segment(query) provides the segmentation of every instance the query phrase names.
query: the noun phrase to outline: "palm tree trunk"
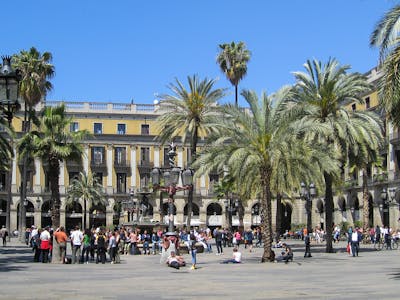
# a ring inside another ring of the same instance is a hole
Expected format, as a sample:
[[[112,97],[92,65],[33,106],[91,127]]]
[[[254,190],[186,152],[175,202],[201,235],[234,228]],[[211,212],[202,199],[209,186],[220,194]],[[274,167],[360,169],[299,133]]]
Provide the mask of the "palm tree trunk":
[[[264,251],[262,257],[261,262],[266,262],[270,261],[271,263],[273,257],[272,252],[273,252],[272,247],[272,217],[270,183],[270,174],[272,173],[265,170],[261,170],[261,186],[263,187],[262,191],[261,212],[261,224],[262,238],[264,246]]]
[[[83,200],[85,201],[83,201],[84,203],[84,213],[83,226],[83,230],[86,230],[87,226],[87,205],[85,197]]]
[[[368,233],[370,221],[369,223],[369,198],[368,183],[367,170],[363,167],[362,174],[362,180],[363,200],[363,231],[364,233]]]
[[[60,201],[59,184],[60,164],[58,159],[56,158],[50,158],[49,161],[49,174],[51,193],[51,199],[52,209],[51,213],[52,223],[53,228],[58,228],[60,225]]]
[[[27,192],[27,178],[28,158],[28,154],[26,154],[23,158],[23,164],[22,175],[20,197],[20,221],[19,219],[20,227],[20,233],[21,231],[20,240],[21,242],[24,241],[24,234],[26,226],[26,207],[24,206],[24,202],[26,198]],[[28,114],[28,106],[26,102],[25,101],[24,113],[24,117],[23,132],[25,133],[29,132],[30,129],[31,113]]]
[[[279,238],[282,233],[282,196],[278,191],[277,195],[277,199],[276,218],[276,232],[275,230],[276,236],[276,240],[277,242]]]
[[[238,106],[238,85],[235,85],[235,105]]]
[[[239,230],[242,232],[244,232],[244,208],[242,204],[242,201],[239,201],[238,213],[239,219]]]
[[[325,172],[324,171],[325,189],[325,203],[326,225],[326,253],[332,253],[334,252],[333,245],[333,238],[332,234],[333,230],[333,199],[332,186],[333,182],[332,177],[331,175]]]
[[[191,219],[193,207],[193,194],[195,187],[195,183],[193,183],[188,195],[187,216],[187,228],[190,229],[191,223]],[[198,139],[198,126],[196,126],[194,130],[193,135],[191,141],[191,156],[188,168],[190,168],[192,163],[196,158],[196,151]]]

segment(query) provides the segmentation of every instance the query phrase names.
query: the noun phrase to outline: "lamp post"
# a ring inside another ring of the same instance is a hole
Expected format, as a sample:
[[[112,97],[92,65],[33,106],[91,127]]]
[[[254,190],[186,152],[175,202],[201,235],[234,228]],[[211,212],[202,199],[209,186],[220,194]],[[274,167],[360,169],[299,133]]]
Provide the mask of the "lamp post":
[[[232,219],[233,217],[233,212],[236,211],[239,206],[239,201],[236,197],[236,199],[234,199],[234,195],[233,193],[229,193],[228,199],[225,199],[224,201],[225,207],[228,217],[228,227],[231,232],[232,232],[233,223]]]
[[[21,78],[19,70],[14,70],[11,66],[11,56],[2,56],[3,63],[0,72],[0,110],[2,114],[7,120],[9,127],[11,127],[12,120],[17,110],[19,109],[20,105],[18,101],[19,95],[19,82]],[[10,159],[10,162],[7,180],[7,190],[8,194],[7,201],[6,226],[7,229],[10,230],[10,210],[12,199],[11,189],[12,181],[12,159]],[[23,213],[22,205],[20,205],[20,219],[22,221]],[[10,143],[12,146],[12,139],[10,135]]]
[[[193,184],[193,170],[187,169],[182,171],[180,168],[175,166],[176,146],[172,143],[168,152],[170,168],[162,170],[159,168],[154,168],[151,172],[151,178],[153,186],[153,189],[163,191],[168,193],[168,235],[177,235],[174,231],[174,197],[177,191],[184,190],[188,190],[192,188]],[[177,186],[179,179],[180,174],[182,178],[183,187]],[[161,179],[163,179],[164,185],[161,185]]]
[[[381,193],[381,197],[382,203],[378,205],[381,212],[382,214],[383,212],[383,224],[384,226],[388,226],[390,225],[389,210],[389,204],[392,203],[396,203],[396,198],[395,200],[396,194],[396,188],[391,188],[387,190],[384,187]]]
[[[312,230],[312,221],[311,217],[312,209],[312,198],[316,196],[316,189],[314,183],[310,183],[309,187],[307,188],[306,184],[303,182],[301,182],[300,196],[305,200],[306,200],[307,222],[307,234],[310,234]]]

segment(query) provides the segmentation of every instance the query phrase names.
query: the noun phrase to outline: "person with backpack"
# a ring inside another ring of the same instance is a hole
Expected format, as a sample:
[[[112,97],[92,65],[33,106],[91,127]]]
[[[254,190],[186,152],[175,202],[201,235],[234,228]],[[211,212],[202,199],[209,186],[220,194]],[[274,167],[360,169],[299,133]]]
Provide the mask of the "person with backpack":
[[[96,239],[97,249],[97,253],[96,264],[97,264],[101,261],[102,264],[105,264],[106,260],[106,237],[103,230],[101,229],[98,233]]]
[[[40,228],[36,231],[35,230],[35,235],[31,237],[31,242],[34,253],[34,262],[39,262],[41,257],[41,244],[40,235],[42,231]]]

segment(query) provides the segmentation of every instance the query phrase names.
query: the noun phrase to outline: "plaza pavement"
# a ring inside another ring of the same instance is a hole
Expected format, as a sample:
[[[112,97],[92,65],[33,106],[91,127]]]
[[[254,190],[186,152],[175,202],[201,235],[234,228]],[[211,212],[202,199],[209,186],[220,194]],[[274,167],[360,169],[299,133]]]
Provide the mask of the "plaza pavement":
[[[31,249],[14,240],[5,248],[0,247],[0,299],[400,299],[399,289],[400,277],[400,250],[375,252],[370,245],[362,245],[359,257],[350,257],[345,251],[345,241],[335,245],[336,254],[324,254],[324,245],[312,245],[312,258],[303,259],[304,247],[303,242],[295,240],[288,241],[294,251],[294,262],[286,264],[282,263],[259,263],[262,252],[262,248],[256,248],[252,254],[241,245],[240,250],[243,254],[243,264],[219,264],[221,260],[231,257],[232,248],[226,248],[223,257],[205,253],[198,254],[198,270],[190,270],[190,255],[184,255],[189,266],[176,270],[159,264],[160,255],[140,256],[121,256],[121,264],[104,264],[64,265],[33,263]]]

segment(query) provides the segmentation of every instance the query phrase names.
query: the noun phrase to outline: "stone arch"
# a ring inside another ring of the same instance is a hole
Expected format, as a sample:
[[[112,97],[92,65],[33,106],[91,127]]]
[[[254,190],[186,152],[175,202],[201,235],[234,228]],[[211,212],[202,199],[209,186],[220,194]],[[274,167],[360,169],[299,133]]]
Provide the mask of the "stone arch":
[[[214,215],[222,215],[222,208],[220,204],[215,202],[211,202],[207,207],[207,216]]]
[[[199,216],[200,214],[200,210],[199,206],[195,203],[192,203],[192,215],[195,216]],[[186,204],[184,208],[184,216],[187,216],[188,214],[188,204]]]

